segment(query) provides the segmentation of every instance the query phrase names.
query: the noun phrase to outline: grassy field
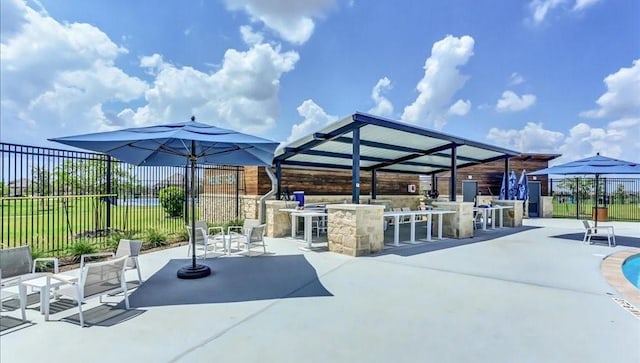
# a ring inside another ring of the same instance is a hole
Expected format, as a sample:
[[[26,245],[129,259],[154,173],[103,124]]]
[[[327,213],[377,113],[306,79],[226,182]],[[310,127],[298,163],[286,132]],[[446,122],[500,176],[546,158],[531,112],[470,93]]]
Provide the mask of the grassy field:
[[[640,204],[608,204],[607,209],[608,219],[612,220],[627,221],[640,221]],[[553,216],[561,218],[576,218],[576,203],[560,203],[554,199],[553,204]],[[578,206],[579,218],[591,219],[592,213],[592,209],[596,205],[591,201],[581,202]],[[599,208],[603,208],[603,205],[599,205]]]
[[[106,228],[107,211],[106,204],[98,201],[94,198],[77,198],[64,201],[63,199],[37,200],[2,200],[0,213],[2,217],[1,232],[2,238],[1,242],[6,246],[28,244],[32,246],[34,250],[47,251],[61,251],[78,238],[89,238],[98,245],[104,244],[105,240],[103,232]],[[160,206],[119,206],[111,206],[111,229],[122,231],[134,231],[142,233],[151,228],[159,230],[166,234],[183,234],[184,226],[184,218],[169,218]]]

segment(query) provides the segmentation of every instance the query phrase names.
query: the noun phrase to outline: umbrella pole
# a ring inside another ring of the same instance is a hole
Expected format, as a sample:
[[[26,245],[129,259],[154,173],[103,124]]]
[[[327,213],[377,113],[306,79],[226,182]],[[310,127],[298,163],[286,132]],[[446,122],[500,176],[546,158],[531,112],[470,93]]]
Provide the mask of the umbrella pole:
[[[195,173],[197,157],[195,155],[195,141],[192,141],[190,161],[191,167],[191,235],[191,239],[192,261],[191,265],[180,268],[177,273],[178,278],[185,279],[193,279],[202,278],[211,275],[211,270],[208,266],[196,264],[196,255],[195,251],[196,247],[195,242],[196,233],[195,220],[195,196],[196,190]],[[208,238],[205,234],[204,238]]]
[[[595,182],[596,186],[595,191],[595,219],[594,217],[595,223],[595,228],[596,228],[595,232],[597,233],[598,218],[598,199],[599,179],[599,174],[596,173],[595,176]]]

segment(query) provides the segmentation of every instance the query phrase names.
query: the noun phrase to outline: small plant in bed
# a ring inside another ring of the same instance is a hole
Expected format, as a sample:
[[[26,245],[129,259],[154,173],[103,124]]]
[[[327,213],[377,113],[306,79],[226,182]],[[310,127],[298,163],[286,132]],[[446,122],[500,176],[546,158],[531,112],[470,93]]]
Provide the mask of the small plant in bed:
[[[73,258],[72,259],[75,263],[79,262],[82,255],[96,253],[98,250],[96,246],[89,240],[83,238],[71,244],[66,253]]]
[[[168,237],[165,232],[152,228],[147,230],[144,237],[144,241],[146,245],[150,248],[162,247],[167,244]]]

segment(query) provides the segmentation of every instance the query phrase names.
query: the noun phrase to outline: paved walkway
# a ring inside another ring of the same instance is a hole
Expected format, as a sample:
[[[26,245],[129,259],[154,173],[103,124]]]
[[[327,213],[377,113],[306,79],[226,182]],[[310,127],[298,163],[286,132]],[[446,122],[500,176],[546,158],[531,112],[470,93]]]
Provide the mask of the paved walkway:
[[[604,256],[628,247],[610,248],[603,244],[586,245],[573,240],[551,237],[581,231],[580,221],[534,219],[524,221],[527,225],[538,227],[490,240],[420,253],[390,253],[371,257],[351,258],[327,252],[302,252],[299,248],[304,243],[289,239],[267,239],[270,257],[231,257],[208,259],[215,273],[200,289],[185,281],[169,278],[173,265],[163,268],[169,260],[186,258],[186,246],[141,256],[143,274],[150,287],[164,286],[160,294],[151,296],[149,286],[131,296],[140,303],[130,319],[84,328],[59,319],[75,314],[75,309],[64,310],[52,316],[53,321],[44,322],[36,310],[30,309],[27,313],[33,324],[0,336],[0,361],[4,363],[56,361],[70,362],[212,362],[327,362],[568,362],[640,362],[640,320],[613,301],[619,295],[600,274],[600,264]],[[640,223],[613,223],[617,235],[640,236]],[[163,297],[183,293],[184,301],[178,305]],[[267,261],[273,261],[273,271],[262,269]],[[88,308],[98,305],[96,299]]]

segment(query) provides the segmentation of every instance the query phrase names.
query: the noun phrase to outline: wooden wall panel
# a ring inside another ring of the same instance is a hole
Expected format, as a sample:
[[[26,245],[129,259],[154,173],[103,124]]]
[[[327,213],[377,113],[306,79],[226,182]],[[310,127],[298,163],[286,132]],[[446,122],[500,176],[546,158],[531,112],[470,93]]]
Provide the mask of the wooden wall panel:
[[[290,193],[300,190],[305,191],[305,195],[351,195],[351,190],[352,176],[351,171],[337,170],[319,170],[291,168],[282,168],[282,180],[281,185],[283,189],[287,188]],[[408,185],[413,183],[418,189],[419,181],[418,175],[401,174],[379,173],[377,175],[378,194],[383,195],[387,194],[394,195],[414,195],[418,193],[408,193]],[[266,194],[271,188],[271,182],[263,168],[259,168],[258,173],[258,194]],[[369,195],[371,191],[371,172],[363,172],[360,176],[360,195]]]
[[[463,168],[457,170],[458,177],[456,186],[458,195],[462,195],[462,181],[478,181],[478,190],[480,194],[498,196],[501,188],[504,171],[504,160],[500,160],[492,162]],[[548,167],[548,160],[529,160],[511,159],[509,163],[509,170],[514,170],[518,181],[522,170],[526,170],[527,173],[546,168]],[[449,196],[449,172],[437,176],[438,181],[437,186],[441,196]],[[541,195],[548,195],[548,179],[546,175],[537,176],[537,181],[541,181]],[[528,181],[533,181],[532,177],[528,176]],[[467,179],[470,174],[473,179]]]

